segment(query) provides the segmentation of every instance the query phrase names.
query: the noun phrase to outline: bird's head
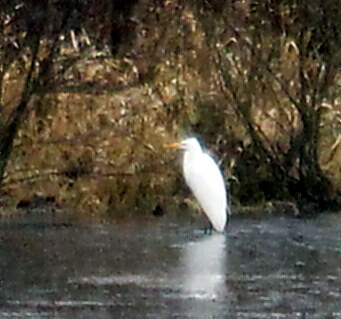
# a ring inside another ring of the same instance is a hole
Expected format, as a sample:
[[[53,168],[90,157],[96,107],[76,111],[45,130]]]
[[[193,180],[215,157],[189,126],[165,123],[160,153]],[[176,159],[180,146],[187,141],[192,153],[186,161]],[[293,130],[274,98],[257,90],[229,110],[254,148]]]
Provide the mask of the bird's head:
[[[180,142],[165,144],[164,147],[170,149],[179,149],[185,151],[191,152],[196,151],[200,151],[202,150],[199,142],[196,138],[192,137],[193,138],[188,138],[183,140]]]

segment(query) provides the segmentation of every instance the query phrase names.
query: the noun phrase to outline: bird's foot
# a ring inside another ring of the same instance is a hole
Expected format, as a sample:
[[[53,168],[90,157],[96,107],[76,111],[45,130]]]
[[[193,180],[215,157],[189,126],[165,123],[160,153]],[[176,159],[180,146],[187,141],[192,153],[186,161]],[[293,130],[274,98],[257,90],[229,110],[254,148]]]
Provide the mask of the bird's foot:
[[[204,234],[207,235],[212,235],[213,230],[213,226],[210,224],[209,226],[204,228]]]

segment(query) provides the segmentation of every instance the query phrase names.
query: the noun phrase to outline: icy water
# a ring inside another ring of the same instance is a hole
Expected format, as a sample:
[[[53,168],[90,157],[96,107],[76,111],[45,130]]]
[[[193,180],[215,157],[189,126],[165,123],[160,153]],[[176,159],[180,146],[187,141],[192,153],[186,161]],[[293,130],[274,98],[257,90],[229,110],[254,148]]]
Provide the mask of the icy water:
[[[274,217],[261,220],[233,218],[226,234],[205,235],[199,227],[180,220],[170,220],[164,217],[155,219],[116,223],[97,223],[68,226],[12,222],[0,225],[0,318],[100,318],[298,318],[341,318],[341,215],[324,215],[317,219],[301,220],[292,218]]]

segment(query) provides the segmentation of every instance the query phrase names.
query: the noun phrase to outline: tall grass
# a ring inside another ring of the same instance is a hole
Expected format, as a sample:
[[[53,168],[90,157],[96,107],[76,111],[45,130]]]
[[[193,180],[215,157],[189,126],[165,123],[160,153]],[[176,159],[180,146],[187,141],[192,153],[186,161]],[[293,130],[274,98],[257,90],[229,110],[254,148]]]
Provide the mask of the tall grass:
[[[226,175],[236,175],[241,182],[233,188],[234,202],[242,203],[278,199],[289,199],[293,196],[283,187],[276,187],[268,167],[254,148],[254,141],[260,139],[263,149],[280,162],[303,127],[296,101],[300,101],[302,82],[300,71],[302,46],[292,32],[272,33],[271,26],[254,21],[250,7],[226,5],[219,15],[211,8],[205,10],[191,1],[187,6],[172,0],[159,7],[146,0],[134,6],[133,17],[138,22],[134,29],[134,36],[122,44],[116,54],[112,55],[106,46],[97,47],[93,41],[81,51],[73,46],[66,33],[57,56],[50,63],[55,72],[44,78],[46,84],[33,95],[14,144],[3,181],[3,189],[18,200],[31,197],[36,193],[55,196],[60,204],[77,208],[83,214],[112,214],[116,216],[137,212],[152,212],[157,205],[168,206],[182,201],[181,181],[179,174],[176,154],[164,151],[161,144],[190,134],[199,134],[220,160]],[[333,197],[341,190],[341,156],[339,136],[340,126],[339,73],[330,78],[329,91],[312,106],[321,112],[320,131],[318,142],[318,157],[321,167],[332,183]],[[20,99],[24,88],[23,79],[28,70],[25,60],[29,54],[24,52],[11,62],[2,79],[2,119],[8,118]],[[323,60],[318,60],[313,53],[306,55],[302,71],[307,87],[307,103],[319,87]],[[296,158],[290,166],[289,178],[300,179],[299,162]],[[64,60],[76,61],[59,77],[55,77]],[[289,19],[283,6],[283,19],[294,28],[296,22]],[[43,43],[38,58],[44,55]],[[5,127],[6,121],[0,120],[0,124]]]

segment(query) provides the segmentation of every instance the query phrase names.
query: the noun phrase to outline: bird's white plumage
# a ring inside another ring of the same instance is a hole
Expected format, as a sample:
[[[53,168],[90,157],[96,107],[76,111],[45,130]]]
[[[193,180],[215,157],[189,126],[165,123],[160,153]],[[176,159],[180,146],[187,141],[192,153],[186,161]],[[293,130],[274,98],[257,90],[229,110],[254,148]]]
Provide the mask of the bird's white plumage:
[[[183,166],[183,171],[186,182],[207,216],[215,230],[222,232],[225,227],[227,217],[226,216],[227,205],[225,183],[221,172],[217,164],[212,157],[203,151],[197,139],[195,138],[190,138],[181,142],[181,147],[184,151]]]

